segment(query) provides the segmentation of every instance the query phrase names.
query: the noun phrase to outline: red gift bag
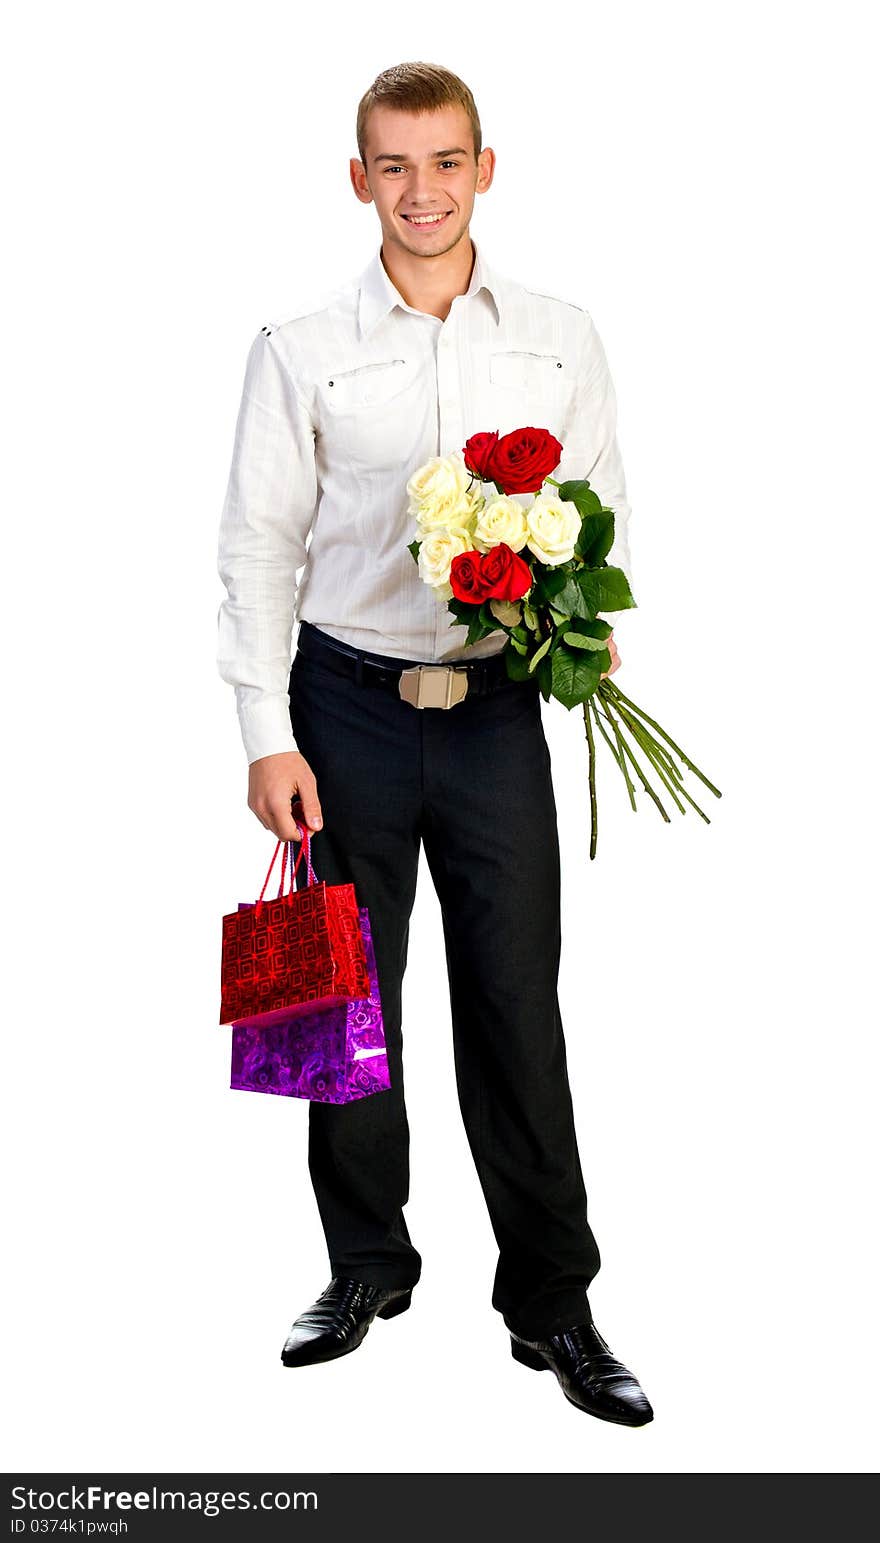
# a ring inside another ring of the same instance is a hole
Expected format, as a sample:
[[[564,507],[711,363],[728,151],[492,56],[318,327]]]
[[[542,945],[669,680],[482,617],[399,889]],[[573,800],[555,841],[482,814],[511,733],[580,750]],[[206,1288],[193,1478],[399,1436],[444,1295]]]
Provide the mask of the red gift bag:
[[[302,835],[295,863],[292,841],[278,842],[257,903],[227,914],[222,919],[221,992],[220,1024],[258,1025],[275,1023],[300,1007],[304,1011],[370,996],[370,982],[354,884],[329,885],[318,880],[311,862],[309,829],[297,820]],[[264,901],[264,896],[278,852],[283,847],[279,894]],[[294,889],[293,882],[304,855],[306,883]],[[291,888],[284,894],[285,869],[289,853]]]

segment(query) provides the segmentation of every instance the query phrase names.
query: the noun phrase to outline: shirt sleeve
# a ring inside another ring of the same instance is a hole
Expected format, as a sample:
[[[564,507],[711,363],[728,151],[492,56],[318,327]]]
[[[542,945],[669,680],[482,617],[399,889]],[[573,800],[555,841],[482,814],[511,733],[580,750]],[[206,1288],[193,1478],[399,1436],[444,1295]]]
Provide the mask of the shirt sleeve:
[[[591,316],[583,310],[583,332],[578,371],[578,381],[563,440],[564,452],[559,468],[553,475],[558,481],[586,477],[605,506],[613,509],[615,515],[614,540],[606,558],[609,565],[620,567],[626,575],[635,598],[629,540],[630,510],[621,453],[617,437],[617,399],[604,347]],[[623,613],[615,612],[609,616],[612,621]]]
[[[221,516],[218,547],[218,571],[227,593],[218,610],[217,667],[222,678],[234,686],[240,728],[248,763],[268,755],[297,749],[289,713],[289,682],[297,574],[306,559],[306,541],[314,519],[317,495],[313,424],[306,400],[287,366],[277,334],[264,330],[255,338],[248,355],[229,478]]]

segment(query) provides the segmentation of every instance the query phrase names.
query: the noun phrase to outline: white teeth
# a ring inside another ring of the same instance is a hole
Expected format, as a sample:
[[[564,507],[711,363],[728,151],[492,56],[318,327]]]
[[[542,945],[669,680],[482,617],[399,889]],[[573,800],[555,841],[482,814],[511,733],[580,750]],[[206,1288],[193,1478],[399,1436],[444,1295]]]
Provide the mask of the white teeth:
[[[421,217],[405,216],[411,223],[422,224],[438,223],[445,217],[445,213],[437,216]]]

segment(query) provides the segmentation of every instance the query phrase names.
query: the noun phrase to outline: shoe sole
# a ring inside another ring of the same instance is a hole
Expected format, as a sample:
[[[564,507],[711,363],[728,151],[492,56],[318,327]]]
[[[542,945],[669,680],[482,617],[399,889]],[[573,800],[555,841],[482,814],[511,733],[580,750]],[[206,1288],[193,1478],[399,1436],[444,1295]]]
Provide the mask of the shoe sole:
[[[377,1312],[376,1316],[388,1320],[408,1310],[411,1305],[412,1292],[411,1288],[408,1292],[393,1300]]]
[[[653,1411],[643,1419],[635,1420],[624,1419],[598,1410],[586,1408],[567,1393],[557,1374],[557,1379],[568,1402],[574,1407],[583,1412],[610,1423],[615,1423],[632,1428],[639,1428],[653,1421]],[[514,1360],[532,1369],[540,1371],[547,1370],[554,1371],[554,1367],[542,1356],[537,1352],[515,1340],[511,1337],[511,1352]]]
[[[351,1353],[360,1347],[371,1325],[368,1324],[364,1334],[359,1341],[336,1352],[320,1355],[309,1360],[287,1359],[283,1350],[281,1356],[282,1365],[289,1368],[296,1368],[323,1364]],[[410,1309],[412,1296],[412,1288],[409,1291],[385,1305],[374,1316],[388,1320]]]

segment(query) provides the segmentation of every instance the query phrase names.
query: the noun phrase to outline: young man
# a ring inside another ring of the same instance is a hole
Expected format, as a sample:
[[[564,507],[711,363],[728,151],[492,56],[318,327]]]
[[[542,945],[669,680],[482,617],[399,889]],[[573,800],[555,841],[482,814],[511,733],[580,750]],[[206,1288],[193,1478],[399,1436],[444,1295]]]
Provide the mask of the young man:
[[[610,561],[629,569],[626,490],[616,436],[614,392],[601,342],[585,309],[521,286],[492,267],[468,232],[476,194],[489,190],[495,167],[468,87],[445,69],[418,63],[383,71],[360,102],[351,182],[359,201],[376,206],[383,240],[362,273],[281,325],[264,327],[251,346],[220,533],[219,570],[228,593],[219,610],[219,671],[234,686],[249,770],[249,808],[278,839],[300,838],[294,814],[309,824],[315,870],[328,884],[351,882],[371,914],[392,1088],[344,1106],[310,1104],[309,1169],[328,1247],[332,1282],[294,1323],[281,1355],[286,1367],[325,1361],[356,1350],[377,1314],[386,1319],[406,1310],[422,1267],[402,1213],[409,1189],[408,1128],[403,1089],[401,994],[421,843],[441,905],[461,1111],[500,1252],[491,1301],[509,1330],[515,1359],[534,1369],[553,1369],[569,1401],[600,1418],[634,1426],[649,1422],[653,1412],[636,1379],[612,1354],[593,1323],[586,1290],[599,1267],[577,1148],[557,987],[561,943],[560,864],[556,811],[537,683],[507,679],[501,630],[470,647],[411,561],[406,479],[430,457],[460,450],[472,432],[534,424],[550,428],[566,449],[556,477],[586,476],[618,517]],[[448,697],[425,690],[419,664],[456,682]],[[300,627],[291,670],[290,646],[295,615]]]

